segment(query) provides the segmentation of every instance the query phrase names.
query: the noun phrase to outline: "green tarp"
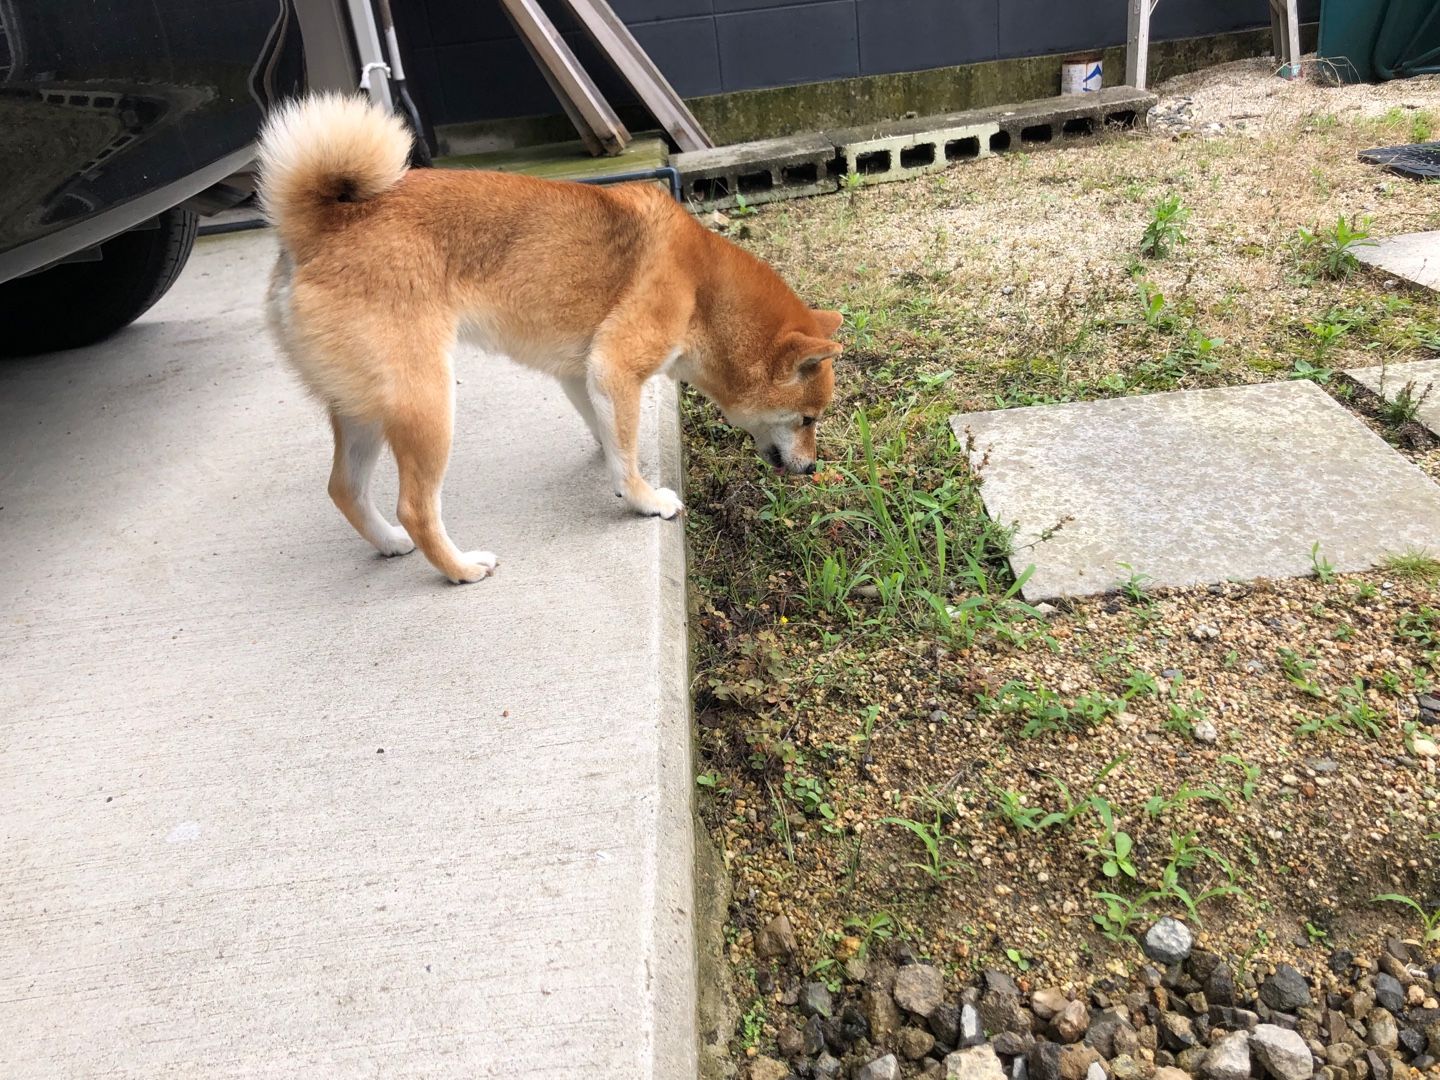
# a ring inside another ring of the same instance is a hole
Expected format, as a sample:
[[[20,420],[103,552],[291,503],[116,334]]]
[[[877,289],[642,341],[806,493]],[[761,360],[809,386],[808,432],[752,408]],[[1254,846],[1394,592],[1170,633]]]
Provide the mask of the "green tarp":
[[[1345,82],[1378,81],[1440,71],[1440,0],[1322,0],[1318,55],[1333,65],[1338,76]]]

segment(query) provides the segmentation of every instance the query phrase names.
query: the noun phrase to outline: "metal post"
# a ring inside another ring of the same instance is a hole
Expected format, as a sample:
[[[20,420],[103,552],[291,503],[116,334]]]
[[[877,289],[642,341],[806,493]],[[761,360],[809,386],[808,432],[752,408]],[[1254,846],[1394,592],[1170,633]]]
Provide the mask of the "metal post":
[[[395,112],[388,77],[389,69],[369,0],[346,0],[353,30],[356,51],[361,67],[358,77],[359,87],[368,91],[372,101],[388,112]]]

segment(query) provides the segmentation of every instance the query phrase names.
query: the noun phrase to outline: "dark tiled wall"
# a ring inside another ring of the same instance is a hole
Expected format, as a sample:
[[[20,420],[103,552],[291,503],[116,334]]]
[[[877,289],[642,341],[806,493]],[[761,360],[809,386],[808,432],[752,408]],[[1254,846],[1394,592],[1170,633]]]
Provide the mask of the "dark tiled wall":
[[[1126,0],[610,0],[615,9],[683,97],[1095,48],[1123,43],[1126,29]],[[557,113],[557,105],[496,0],[395,0],[394,9],[409,60],[411,78],[436,124]],[[1268,23],[1267,0],[1163,0],[1156,9],[1152,31],[1158,40],[1257,28]],[[617,103],[631,99],[556,0],[543,0],[553,20],[604,91]],[[1317,19],[1319,0],[1301,0],[1302,18]]]

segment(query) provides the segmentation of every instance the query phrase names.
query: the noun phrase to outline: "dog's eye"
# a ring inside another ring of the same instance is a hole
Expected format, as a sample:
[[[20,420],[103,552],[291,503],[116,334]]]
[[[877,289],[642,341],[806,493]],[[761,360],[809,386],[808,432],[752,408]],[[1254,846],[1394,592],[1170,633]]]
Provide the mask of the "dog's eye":
[[[801,427],[810,427],[814,425],[816,421],[816,418],[812,416],[803,416],[801,422]]]

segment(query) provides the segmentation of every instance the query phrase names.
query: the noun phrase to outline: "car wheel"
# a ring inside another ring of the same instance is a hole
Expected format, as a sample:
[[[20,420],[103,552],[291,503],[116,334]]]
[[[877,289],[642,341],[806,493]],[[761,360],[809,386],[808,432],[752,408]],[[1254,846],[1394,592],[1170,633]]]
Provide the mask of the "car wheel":
[[[198,221],[196,213],[176,207],[141,226],[121,234],[99,245],[100,260],[69,262],[0,285],[0,355],[25,355],[77,347],[100,341],[135,320],[161,298],[180,274],[194,246]]]

